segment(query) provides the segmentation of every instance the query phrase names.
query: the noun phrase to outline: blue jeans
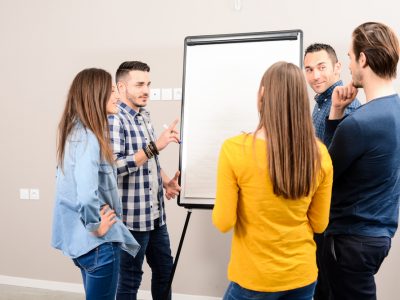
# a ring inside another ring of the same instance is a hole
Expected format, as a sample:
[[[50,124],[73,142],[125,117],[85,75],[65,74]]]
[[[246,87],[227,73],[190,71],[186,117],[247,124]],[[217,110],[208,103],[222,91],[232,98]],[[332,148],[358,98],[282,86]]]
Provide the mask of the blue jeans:
[[[121,254],[120,274],[117,292],[117,300],[137,300],[137,293],[141,283],[143,273],[142,268],[143,262],[145,257],[152,271],[151,292],[154,300],[164,300],[171,299],[171,292],[167,297],[165,295],[173,265],[173,259],[171,253],[169,237],[166,224],[151,231],[142,232],[136,231],[131,231],[131,233],[141,247],[135,258],[130,255],[123,252]]]
[[[80,268],[82,276],[87,300],[114,300],[116,292],[120,260],[120,248],[118,243],[107,243],[102,244],[89,252],[77,258],[73,259],[74,264]]]
[[[313,283],[304,287],[299,288],[285,291],[277,292],[259,292],[250,290],[242,287],[236,283],[232,282],[229,285],[227,290],[224,295],[223,300],[311,300],[313,296],[316,282]]]

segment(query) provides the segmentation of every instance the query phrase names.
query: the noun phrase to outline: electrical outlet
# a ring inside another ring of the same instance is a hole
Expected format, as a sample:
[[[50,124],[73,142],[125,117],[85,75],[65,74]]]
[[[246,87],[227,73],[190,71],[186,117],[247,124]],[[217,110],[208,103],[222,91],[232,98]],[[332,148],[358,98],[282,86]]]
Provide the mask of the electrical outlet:
[[[39,200],[40,198],[40,196],[39,189],[30,189],[30,199],[35,200]]]
[[[22,200],[28,200],[30,199],[29,190],[30,189],[22,188],[19,191],[21,201]]]
[[[173,91],[173,100],[182,100],[182,89],[180,88],[174,88]]]
[[[161,91],[162,96],[162,100],[172,100],[172,88],[162,88]]]
[[[152,88],[154,89],[150,89],[150,99],[153,100],[161,100],[161,94],[160,89],[156,88]]]

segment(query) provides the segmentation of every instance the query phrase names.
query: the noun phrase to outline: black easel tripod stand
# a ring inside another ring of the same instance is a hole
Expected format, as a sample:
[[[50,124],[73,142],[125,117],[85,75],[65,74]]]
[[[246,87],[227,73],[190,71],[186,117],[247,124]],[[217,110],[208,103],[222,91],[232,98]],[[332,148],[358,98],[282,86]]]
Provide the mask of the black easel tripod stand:
[[[187,212],[187,214],[185,222],[181,236],[179,244],[171,273],[167,289],[164,294],[164,295],[163,299],[167,300],[170,292],[176,268],[178,263],[186,232],[190,218],[192,211],[192,209],[188,209]]]

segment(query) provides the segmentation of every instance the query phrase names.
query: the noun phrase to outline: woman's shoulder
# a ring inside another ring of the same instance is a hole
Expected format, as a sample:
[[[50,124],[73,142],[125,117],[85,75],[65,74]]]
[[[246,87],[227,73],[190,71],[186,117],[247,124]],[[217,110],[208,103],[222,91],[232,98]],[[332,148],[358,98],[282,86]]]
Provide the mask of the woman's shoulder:
[[[85,127],[80,123],[79,123],[75,125],[74,129],[73,129],[69,138],[69,142],[74,143],[76,143],[77,147],[83,151],[83,152],[87,151],[91,151],[98,152],[99,150],[99,143],[97,138],[95,134],[89,129]]]
[[[97,139],[94,133],[89,129],[85,127],[82,123],[78,122],[74,125],[73,131],[72,129],[71,133],[70,138],[71,141],[75,141],[90,142],[90,143],[97,142]]]
[[[321,165],[323,170],[326,170],[332,168],[332,163],[331,158],[329,154],[328,150],[325,144],[319,140],[317,138],[317,144],[319,149],[321,160]]]
[[[226,145],[239,145],[244,146],[242,145],[247,144],[252,143],[253,139],[253,135],[252,135],[248,133],[241,133],[241,134],[234,136],[231,137],[225,140],[223,144]]]
[[[231,158],[231,159],[236,160],[241,159],[247,156],[248,153],[252,153],[253,149],[253,143],[254,139],[253,135],[244,133],[237,135],[229,138],[224,141],[221,147],[221,153],[223,153]]]

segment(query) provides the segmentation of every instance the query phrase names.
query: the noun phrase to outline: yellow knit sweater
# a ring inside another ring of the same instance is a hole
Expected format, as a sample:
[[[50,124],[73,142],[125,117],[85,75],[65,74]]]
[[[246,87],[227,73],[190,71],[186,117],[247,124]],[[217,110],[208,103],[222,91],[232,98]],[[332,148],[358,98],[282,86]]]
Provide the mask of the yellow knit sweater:
[[[283,291],[302,287],[312,283],[317,279],[316,248],[313,238],[313,232],[320,233],[324,231],[328,223],[333,175],[332,163],[328,151],[322,143],[318,142],[322,160],[322,167],[315,188],[309,196],[296,200],[288,200],[274,195],[266,164],[266,145],[264,140],[257,139],[253,147],[253,137],[242,134],[225,141],[220,152],[217,181],[217,194],[212,216],[214,225],[222,232],[228,232],[233,226],[234,230],[231,251],[231,256],[228,268],[228,278],[243,287],[254,291],[267,292]]]

